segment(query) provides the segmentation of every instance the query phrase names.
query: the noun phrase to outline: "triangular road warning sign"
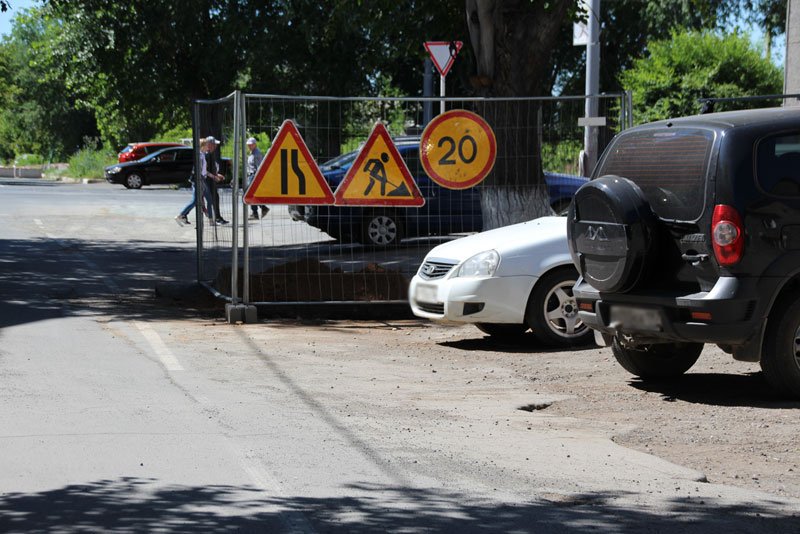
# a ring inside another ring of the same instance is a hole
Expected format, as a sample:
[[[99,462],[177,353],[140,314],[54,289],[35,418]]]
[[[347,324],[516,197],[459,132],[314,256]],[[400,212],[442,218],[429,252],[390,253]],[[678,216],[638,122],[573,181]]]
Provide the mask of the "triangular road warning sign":
[[[437,69],[442,77],[446,76],[449,70],[452,66],[456,56],[462,47],[464,42],[458,41],[451,42],[425,42],[424,45],[428,51]]]
[[[252,182],[246,192],[244,199],[245,204],[283,204],[328,205],[335,203],[332,192],[293,122],[287,119],[282,125],[267,154],[260,165]]]
[[[424,205],[425,201],[418,187],[384,125],[378,121],[373,129],[368,139],[337,189],[335,195],[335,205],[378,206],[396,206],[419,207]]]

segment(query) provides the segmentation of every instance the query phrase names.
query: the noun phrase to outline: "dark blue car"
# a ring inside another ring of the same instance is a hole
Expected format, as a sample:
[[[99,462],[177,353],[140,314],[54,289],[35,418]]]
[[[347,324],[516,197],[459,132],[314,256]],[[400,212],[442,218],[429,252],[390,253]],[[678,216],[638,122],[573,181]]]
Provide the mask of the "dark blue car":
[[[384,247],[397,244],[400,238],[482,231],[482,216],[479,189],[475,187],[461,190],[448,189],[437,184],[426,175],[419,159],[419,138],[409,140],[395,139],[395,144],[425,199],[424,207],[384,207],[290,206],[289,210],[294,220],[302,220],[343,242],[360,242],[371,246]],[[582,177],[545,172],[545,178],[553,208],[558,212],[564,210],[577,189],[588,180]],[[357,150],[337,157],[319,166],[320,170],[334,192],[359,154]]]

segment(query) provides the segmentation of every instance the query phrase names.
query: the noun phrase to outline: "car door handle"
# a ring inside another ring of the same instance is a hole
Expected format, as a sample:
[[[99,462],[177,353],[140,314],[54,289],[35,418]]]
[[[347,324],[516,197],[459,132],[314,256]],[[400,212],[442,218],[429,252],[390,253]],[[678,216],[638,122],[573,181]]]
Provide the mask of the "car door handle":
[[[689,254],[685,253],[681,256],[683,260],[692,263],[700,263],[705,262],[709,260],[709,254]]]

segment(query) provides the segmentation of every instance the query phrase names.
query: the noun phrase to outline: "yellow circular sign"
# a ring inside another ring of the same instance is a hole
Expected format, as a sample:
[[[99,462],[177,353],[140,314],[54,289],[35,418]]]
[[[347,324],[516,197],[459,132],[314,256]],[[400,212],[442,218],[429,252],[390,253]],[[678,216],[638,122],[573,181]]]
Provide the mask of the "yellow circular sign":
[[[486,121],[476,114],[465,110],[452,110],[436,117],[429,123],[422,136],[420,147],[420,156],[422,164],[430,178],[442,186],[453,189],[464,189],[474,186],[486,177],[494,165],[497,150],[494,133]]]

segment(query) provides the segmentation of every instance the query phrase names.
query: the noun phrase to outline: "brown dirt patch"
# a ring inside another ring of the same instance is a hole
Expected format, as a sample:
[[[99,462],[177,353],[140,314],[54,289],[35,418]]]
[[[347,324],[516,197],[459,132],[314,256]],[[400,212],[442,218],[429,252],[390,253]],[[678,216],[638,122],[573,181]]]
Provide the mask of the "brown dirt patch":
[[[306,258],[297,261],[279,265],[262,272],[250,274],[251,302],[311,302],[334,301],[373,301],[402,300],[407,298],[409,282],[399,270],[393,271],[373,262],[356,272],[345,272],[340,268],[332,268],[314,259]],[[218,273],[214,286],[221,294],[231,294],[231,268],[224,268]],[[239,294],[243,293],[243,284],[239,283]],[[239,281],[243,280],[243,273],[240,269]]]

